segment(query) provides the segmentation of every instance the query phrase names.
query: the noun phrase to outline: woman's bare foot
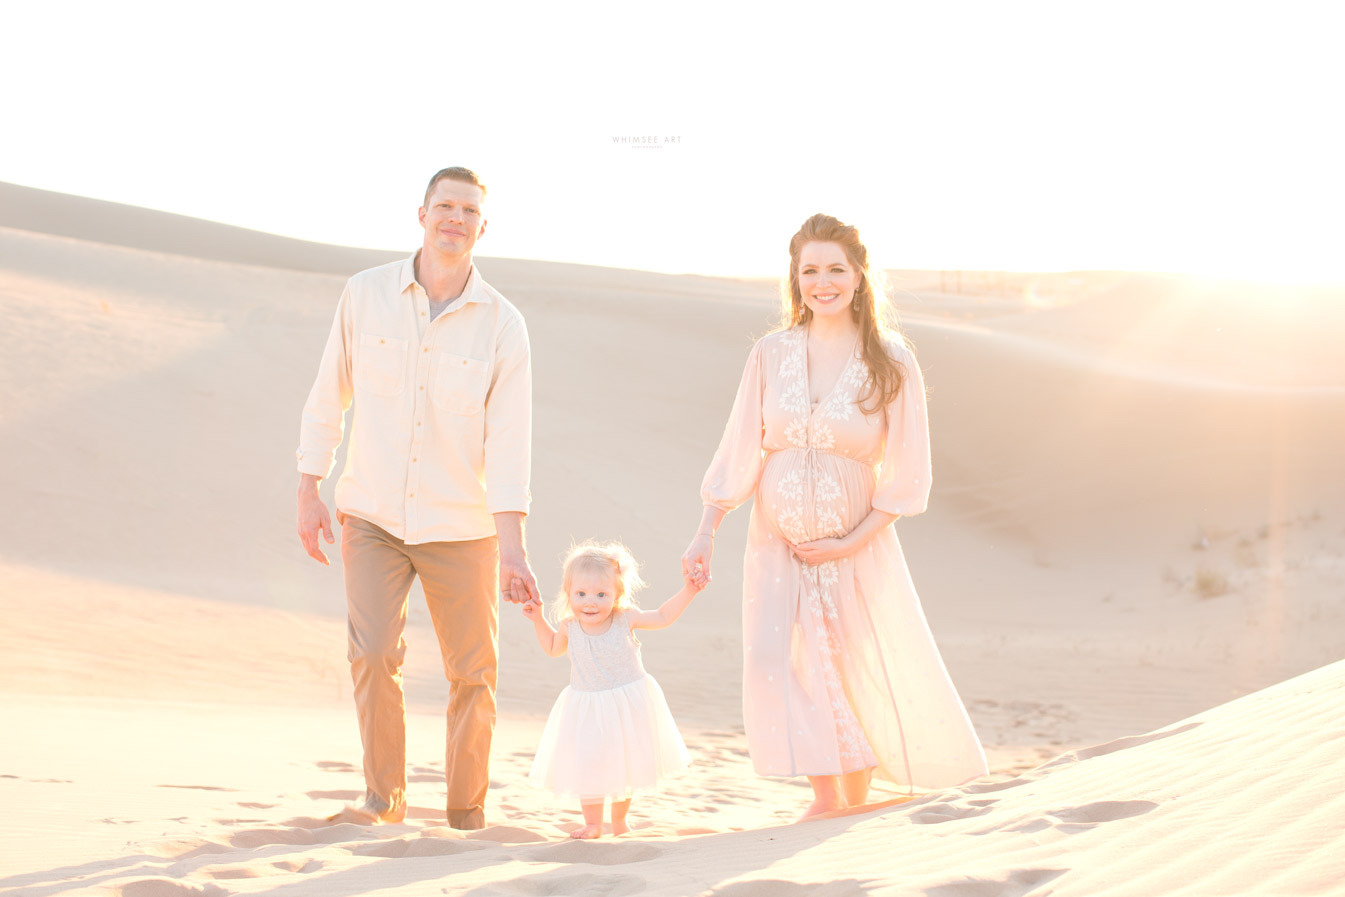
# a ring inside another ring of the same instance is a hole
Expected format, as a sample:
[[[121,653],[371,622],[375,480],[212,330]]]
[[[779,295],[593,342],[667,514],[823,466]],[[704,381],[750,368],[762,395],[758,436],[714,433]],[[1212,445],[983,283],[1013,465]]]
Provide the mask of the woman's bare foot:
[[[838,776],[807,776],[813,790],[815,799],[801,817],[800,821],[828,812],[844,808],[845,804],[840,787],[840,780]]]
[[[804,813],[800,816],[798,821],[802,821],[825,813],[844,808],[844,804],[837,800],[829,798],[825,798],[819,796],[812,802]]]
[[[624,819],[618,822],[614,820],[612,823],[612,832],[614,836],[622,835],[628,833],[631,829]]]
[[[602,833],[602,828],[601,824],[596,825],[588,824],[574,830],[569,833],[569,837],[573,839],[591,840],[601,837]]]

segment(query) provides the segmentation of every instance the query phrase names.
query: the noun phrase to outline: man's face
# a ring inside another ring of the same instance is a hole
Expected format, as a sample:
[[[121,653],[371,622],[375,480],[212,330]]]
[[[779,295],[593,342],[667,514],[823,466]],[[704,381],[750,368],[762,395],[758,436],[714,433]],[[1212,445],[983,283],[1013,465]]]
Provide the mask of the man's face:
[[[470,255],[478,239],[485,231],[486,221],[483,215],[483,194],[480,188],[472,184],[445,178],[436,184],[425,206],[419,209],[419,220],[425,232],[424,248],[457,256]]]

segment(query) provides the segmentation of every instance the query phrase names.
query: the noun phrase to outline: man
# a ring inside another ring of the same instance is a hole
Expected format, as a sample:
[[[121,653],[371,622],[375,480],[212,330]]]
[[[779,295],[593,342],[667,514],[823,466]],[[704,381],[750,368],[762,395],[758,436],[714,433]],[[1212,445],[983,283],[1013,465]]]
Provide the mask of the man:
[[[335,490],[348,609],[349,658],[364,753],[366,802],[345,814],[363,822],[401,822],[406,812],[405,718],[402,682],[408,591],[419,575],[451,685],[446,758],[448,824],[460,829],[483,828],[490,745],[496,716],[499,588],[513,603],[540,600],[525,550],[523,523],[530,501],[531,374],[528,336],[521,313],[483,280],[472,264],[472,250],[486,229],[485,188],[471,170],[455,167],[436,172],[418,214],[424,233],[423,246],[408,259],[361,272],[350,279],[341,297],[315,383],[304,407],[299,451],[298,533],[309,556],[328,565],[318,539],[333,543],[330,514],[319,496],[319,482],[331,472],[344,429],[345,412],[355,404],[347,461]]]

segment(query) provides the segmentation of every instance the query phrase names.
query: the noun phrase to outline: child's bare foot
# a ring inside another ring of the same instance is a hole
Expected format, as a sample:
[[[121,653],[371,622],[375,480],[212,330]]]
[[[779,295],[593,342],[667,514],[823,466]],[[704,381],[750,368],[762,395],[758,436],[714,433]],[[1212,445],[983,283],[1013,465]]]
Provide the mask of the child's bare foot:
[[[579,839],[588,840],[600,838],[602,834],[602,828],[601,824],[595,825],[589,824],[581,827],[570,832],[569,837],[573,839]]]
[[[628,833],[631,829],[624,819],[620,820],[612,820],[612,832],[614,836],[618,836]]]

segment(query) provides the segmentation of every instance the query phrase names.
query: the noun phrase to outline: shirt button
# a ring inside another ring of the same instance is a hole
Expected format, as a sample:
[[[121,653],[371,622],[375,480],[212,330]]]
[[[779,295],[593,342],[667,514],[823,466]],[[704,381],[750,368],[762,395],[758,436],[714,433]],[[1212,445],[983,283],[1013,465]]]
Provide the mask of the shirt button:
[[[419,427],[421,426],[421,422],[417,422],[416,426]]]
[[[409,497],[414,499],[415,493],[409,493]]]
[[[430,352],[429,351],[429,348],[427,347],[422,350],[426,353]]]

